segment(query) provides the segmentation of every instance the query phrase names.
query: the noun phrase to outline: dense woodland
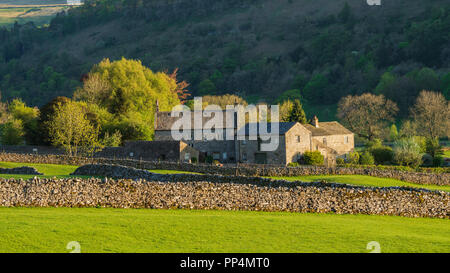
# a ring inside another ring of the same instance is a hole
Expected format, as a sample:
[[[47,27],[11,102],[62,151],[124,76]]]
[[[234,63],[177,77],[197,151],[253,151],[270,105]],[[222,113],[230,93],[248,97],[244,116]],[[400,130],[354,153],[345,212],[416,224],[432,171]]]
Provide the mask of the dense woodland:
[[[171,71],[179,67],[178,77],[190,83],[189,90],[196,95],[208,95],[230,93],[238,94],[250,102],[264,101],[270,103],[290,99],[301,98],[308,115],[318,114],[321,119],[334,119],[337,102],[346,95],[357,95],[368,92],[382,94],[397,103],[399,109],[398,118],[409,116],[409,109],[422,89],[442,92],[449,100],[450,84],[450,4],[446,1],[431,1],[411,0],[385,1],[381,7],[369,6],[362,0],[335,1],[275,0],[182,0],[178,1],[106,0],[89,0],[82,6],[58,15],[47,27],[38,28],[31,23],[0,30],[0,88],[4,101],[19,97],[29,105],[41,106],[58,95],[70,96],[82,84],[80,80],[93,66],[104,58],[119,59],[123,57],[140,60],[154,71]]]

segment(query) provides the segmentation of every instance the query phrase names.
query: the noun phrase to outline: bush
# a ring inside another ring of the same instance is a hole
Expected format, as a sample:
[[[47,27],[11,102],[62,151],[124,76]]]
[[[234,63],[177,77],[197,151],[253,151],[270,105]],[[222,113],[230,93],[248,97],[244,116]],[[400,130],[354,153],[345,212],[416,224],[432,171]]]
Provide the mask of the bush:
[[[22,121],[18,119],[14,119],[10,121],[3,125],[3,127],[1,131],[1,144],[4,145],[20,145],[24,144],[24,140],[23,138],[25,134],[23,126]]]
[[[377,147],[373,147],[368,150],[373,156],[376,164],[382,164],[385,162],[392,162],[394,154],[392,148],[387,146],[375,146]]]
[[[356,152],[350,152],[347,156],[347,163],[352,164],[359,164],[360,159],[360,155],[359,153],[355,151]]]
[[[213,157],[211,156],[207,156],[205,159],[205,163],[212,164],[213,162]]]
[[[342,165],[346,163],[345,162],[344,158],[338,158],[337,157],[336,162],[338,165]]]
[[[196,157],[192,157],[191,159],[191,163],[195,164],[199,161],[198,160]]]
[[[297,162],[292,162],[288,164],[288,167],[298,167],[301,165]]]
[[[373,165],[375,162],[374,156],[368,151],[366,151],[361,155],[360,160],[360,164],[365,165]]]
[[[324,158],[322,154],[318,151],[308,151],[304,153],[303,158],[306,165],[323,165],[324,163]]]
[[[416,168],[422,164],[422,159],[421,148],[419,144],[412,138],[404,139],[399,140],[394,143],[394,161],[398,164],[402,166],[407,166],[411,167]]]
[[[422,157],[422,162],[423,162],[422,166],[429,167],[433,166],[433,157],[429,154],[424,154]]]

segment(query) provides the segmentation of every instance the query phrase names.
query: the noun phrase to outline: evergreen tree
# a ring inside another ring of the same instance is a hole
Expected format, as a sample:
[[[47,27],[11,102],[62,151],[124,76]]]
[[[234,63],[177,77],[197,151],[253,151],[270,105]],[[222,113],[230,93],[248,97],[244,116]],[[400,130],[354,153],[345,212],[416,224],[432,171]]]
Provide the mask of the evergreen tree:
[[[292,109],[289,116],[289,122],[298,122],[302,124],[306,124],[307,123],[306,116],[301,103],[300,100],[296,99],[294,102]]]

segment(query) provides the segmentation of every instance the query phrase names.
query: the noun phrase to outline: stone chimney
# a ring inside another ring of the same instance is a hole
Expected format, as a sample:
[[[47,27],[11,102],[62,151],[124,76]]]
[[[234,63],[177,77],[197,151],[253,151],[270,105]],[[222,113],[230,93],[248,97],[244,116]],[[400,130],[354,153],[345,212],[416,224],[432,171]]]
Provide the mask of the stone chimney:
[[[319,128],[319,121],[317,116],[314,116],[312,120],[311,124],[317,128]]]
[[[156,100],[156,108],[155,112],[154,125],[154,129],[156,130],[158,126],[158,114],[160,109],[159,108],[159,100]]]

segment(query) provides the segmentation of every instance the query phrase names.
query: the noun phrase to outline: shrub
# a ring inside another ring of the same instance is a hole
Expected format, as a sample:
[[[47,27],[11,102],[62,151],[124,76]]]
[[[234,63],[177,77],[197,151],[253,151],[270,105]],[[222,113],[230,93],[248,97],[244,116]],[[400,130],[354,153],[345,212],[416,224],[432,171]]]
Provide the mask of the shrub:
[[[338,165],[342,165],[346,163],[345,162],[344,158],[338,158],[337,157],[336,162]]]
[[[198,160],[196,157],[192,157],[191,159],[191,163],[195,164],[199,161]]]
[[[377,147],[373,147],[368,150],[373,156],[376,164],[382,164],[385,162],[392,162],[394,154],[392,148],[387,146],[375,146]]]
[[[207,156],[205,159],[205,163],[212,164],[213,162],[213,157],[211,156]]]
[[[373,165],[375,162],[374,156],[368,151],[366,151],[361,155],[360,160],[360,164],[365,165]]]
[[[298,167],[301,165],[297,162],[292,162],[288,164],[288,167]]]
[[[422,164],[422,159],[421,148],[419,144],[412,138],[403,139],[399,140],[394,143],[394,161],[398,164],[402,166],[408,166],[416,168]]]
[[[423,162],[422,166],[430,167],[433,166],[433,157],[429,154],[424,154],[422,157],[422,162]]]
[[[324,163],[324,158],[322,154],[318,151],[308,151],[304,153],[303,158],[306,165],[323,165]]]
[[[359,164],[360,156],[360,154],[359,153],[355,151],[356,152],[350,152],[347,156],[347,163],[352,164]]]

